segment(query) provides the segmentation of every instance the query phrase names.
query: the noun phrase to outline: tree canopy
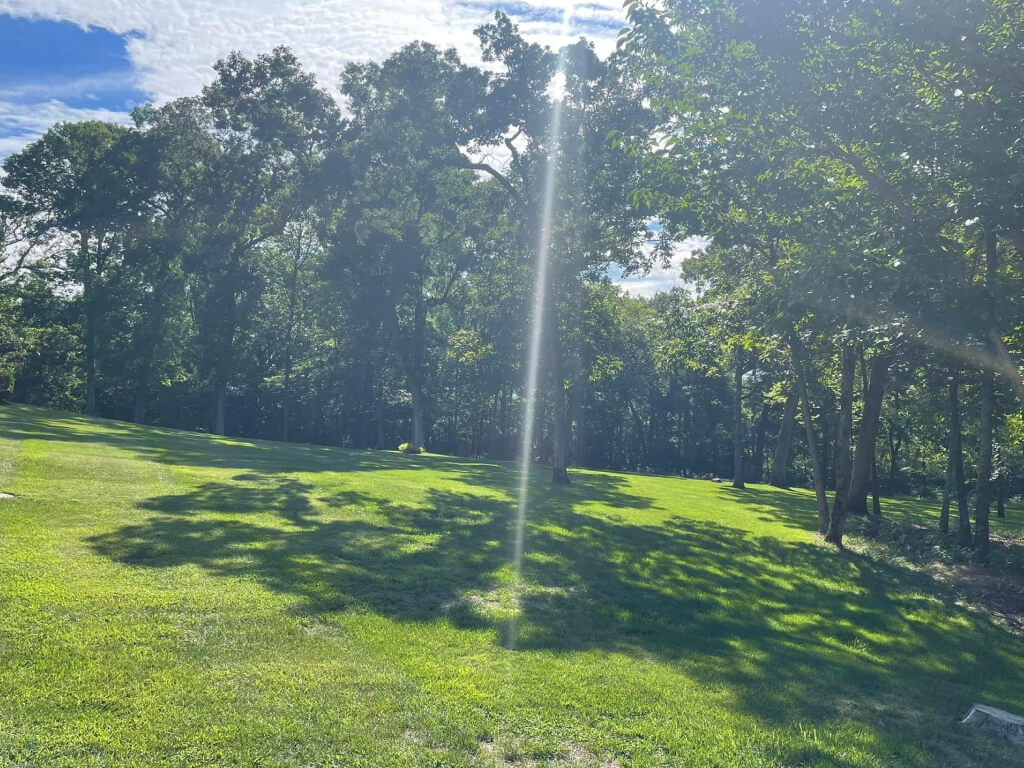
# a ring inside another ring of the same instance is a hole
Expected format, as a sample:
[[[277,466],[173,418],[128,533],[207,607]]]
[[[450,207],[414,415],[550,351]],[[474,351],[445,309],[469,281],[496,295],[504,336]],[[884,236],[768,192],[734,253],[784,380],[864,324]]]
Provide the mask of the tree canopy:
[[[286,47],[251,58],[235,52],[215,65],[215,79],[198,95],[135,110],[131,126],[64,122],[4,161],[0,207],[0,378],[8,398],[154,424],[284,440],[513,458],[524,430],[529,327],[542,329],[535,437],[528,459],[550,465],[555,482],[569,482],[571,465],[729,478],[734,483],[804,484],[816,490],[821,534],[839,546],[851,514],[877,530],[885,493],[944,497],[943,530],[955,505],[957,540],[987,558],[989,510],[1024,492],[1024,430],[1021,423],[1024,269],[1024,79],[1020,66],[1024,9],[1013,1],[631,0],[618,49],[603,60],[583,38],[554,50],[530,41],[501,13],[477,31],[481,67],[427,43],[411,43],[382,61],[351,64],[330,88],[317,82]],[[651,296],[630,295],[612,276],[644,274],[655,267],[678,271],[676,286]],[[545,301],[533,301],[538,273]]]

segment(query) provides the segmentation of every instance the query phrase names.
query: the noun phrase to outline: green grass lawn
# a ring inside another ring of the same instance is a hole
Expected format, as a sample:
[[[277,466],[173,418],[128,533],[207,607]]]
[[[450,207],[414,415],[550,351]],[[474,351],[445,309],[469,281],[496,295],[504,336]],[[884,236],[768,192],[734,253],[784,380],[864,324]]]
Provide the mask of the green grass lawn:
[[[997,739],[962,728],[957,721],[975,701],[1024,712],[1024,640],[958,602],[956,594],[921,571],[826,547],[814,537],[813,496],[761,487],[740,491],[703,481],[577,471],[569,488],[549,489],[543,470],[532,489],[522,586],[517,588],[509,560],[516,477],[514,466],[451,458],[294,446],[141,428],[25,407],[0,407],[0,489],[17,495],[0,506],[0,765],[24,766],[1012,766],[1024,759]],[[513,617],[519,625],[514,651],[506,636]],[[901,514],[924,515],[924,508],[903,503]]]

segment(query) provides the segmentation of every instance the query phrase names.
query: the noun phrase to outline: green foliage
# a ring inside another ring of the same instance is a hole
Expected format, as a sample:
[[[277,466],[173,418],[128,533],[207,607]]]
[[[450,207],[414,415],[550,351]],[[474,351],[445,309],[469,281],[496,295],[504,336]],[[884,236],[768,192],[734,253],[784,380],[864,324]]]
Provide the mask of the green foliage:
[[[603,59],[586,39],[556,51],[526,37],[502,11],[477,31],[482,67],[424,42],[411,43],[381,61],[347,65],[339,84],[345,113],[286,47],[253,58],[235,52],[213,66],[217,77],[198,95],[135,110],[131,127],[94,122],[59,124],[6,161],[0,208],[1,375],[14,399],[90,410],[118,418],[252,436],[384,449],[403,441],[438,452],[511,458],[519,451],[525,403],[523,367],[531,322],[543,329],[535,458],[557,464],[723,476],[745,465],[752,479],[763,476],[782,432],[782,406],[793,383],[791,345],[805,352],[811,433],[800,429],[787,464],[798,479],[820,450],[824,485],[836,484],[839,351],[892,360],[888,394],[875,447],[882,490],[933,494],[943,487],[950,428],[945,377],[961,371],[966,478],[976,485],[990,474],[1010,496],[1024,491],[1014,415],[1024,391],[1019,365],[1024,348],[1022,172],[1019,130],[1024,107],[1014,53],[1020,48],[1021,10],[1012,3],[788,2],[670,0],[661,4],[630,2],[622,49]],[[687,286],[649,299],[633,299],[610,286],[611,278],[674,264]],[[549,245],[545,309],[531,318],[537,252]],[[857,377],[853,427],[858,434],[865,383]],[[997,370],[994,396],[977,381],[977,371]]]
[[[421,446],[417,448],[410,443],[406,442],[399,445],[397,449],[400,453],[409,454],[421,454],[425,453],[425,449]]]

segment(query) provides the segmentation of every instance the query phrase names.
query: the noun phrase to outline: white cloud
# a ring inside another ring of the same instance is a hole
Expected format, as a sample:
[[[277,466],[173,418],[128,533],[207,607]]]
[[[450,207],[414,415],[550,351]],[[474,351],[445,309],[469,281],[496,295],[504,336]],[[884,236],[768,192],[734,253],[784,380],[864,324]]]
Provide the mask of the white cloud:
[[[129,115],[125,112],[106,109],[80,108],[73,108],[56,99],[27,104],[22,102],[15,102],[0,98],[0,124],[8,135],[0,137],[0,159],[19,150],[42,135],[53,124],[66,121],[99,120],[111,122],[129,123]]]
[[[700,237],[691,237],[673,246],[673,252],[668,267],[658,264],[647,274],[642,276],[620,277],[613,280],[614,284],[631,296],[648,298],[660,292],[665,292],[676,286],[684,284],[680,277],[682,263],[703,248],[707,247],[708,241]]]
[[[503,3],[473,0],[207,0],[0,0],[0,12],[19,17],[72,22],[84,28],[100,27],[128,37],[126,47],[134,72],[134,81],[123,85],[138,88],[158,104],[182,96],[196,94],[213,76],[212,63],[237,49],[250,56],[266,52],[279,45],[288,45],[328,90],[335,93],[340,73],[348,62],[383,58],[406,43],[421,39],[444,48],[455,47],[466,60],[479,63],[479,50],[471,30],[488,20]],[[84,81],[57,84],[48,92],[44,83],[27,86],[37,98],[46,100],[40,115],[36,105],[22,106],[17,123],[33,123],[32,130],[6,129],[7,137],[0,139],[0,156],[20,148],[19,136],[29,140],[37,136],[43,114],[61,112],[57,119],[84,119],[96,110],[59,109],[55,100],[90,92],[90,84]],[[558,0],[519,0],[508,5],[525,36],[553,46],[562,41],[563,28],[557,17],[566,4]],[[598,0],[576,10],[577,30],[595,39],[599,52],[606,55],[614,46],[615,29],[592,26],[625,20],[620,0]],[[14,94],[0,94],[0,99],[13,100]]]
[[[271,0],[0,0],[0,11],[23,17],[70,21],[83,27],[96,26],[130,37],[126,48],[137,74],[137,85],[158,103],[181,96],[195,94],[212,76],[211,64],[235,49],[252,56],[282,44],[289,45],[304,64],[319,76],[322,84],[333,90],[344,65],[352,61],[382,58],[412,40],[425,40],[443,47],[454,47],[470,61],[479,58],[472,30],[491,16],[500,3],[468,3],[452,0]],[[558,43],[562,29],[558,20],[537,20],[528,13],[522,20],[522,32],[542,42]],[[619,0],[605,0],[578,10],[579,23],[624,19]],[[561,9],[564,4],[553,0],[535,0],[511,5],[543,10]],[[604,53],[614,45],[613,29],[600,42]]]
[[[43,76],[30,82],[22,82],[15,85],[0,85],[0,100],[11,101],[46,101],[59,99],[88,97],[95,94],[123,90],[132,85],[131,79],[126,82],[126,73],[122,71],[115,71],[87,75],[75,78],[50,78]]]

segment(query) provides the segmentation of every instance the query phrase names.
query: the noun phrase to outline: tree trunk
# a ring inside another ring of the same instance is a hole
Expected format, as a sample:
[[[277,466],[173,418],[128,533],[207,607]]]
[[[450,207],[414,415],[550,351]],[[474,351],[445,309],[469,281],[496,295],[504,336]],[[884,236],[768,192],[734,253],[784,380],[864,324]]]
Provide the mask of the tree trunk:
[[[995,313],[991,310],[994,304],[993,290],[998,266],[998,253],[996,233],[992,226],[985,226],[986,272],[985,292],[987,301],[986,356],[984,360],[980,390],[980,409],[978,475],[975,494],[975,518],[974,545],[979,561],[986,562],[989,554],[989,519],[992,491],[994,413],[995,407],[995,391],[994,368],[997,364],[998,349],[995,340],[997,334]]]
[[[282,429],[281,438],[283,442],[289,442],[289,427],[291,414],[290,391],[291,369],[292,365],[290,349],[287,353],[284,376],[284,386],[282,412]]]
[[[979,560],[983,561],[987,560],[989,549],[989,517],[992,493],[993,437],[994,391],[994,372],[987,362],[982,374],[979,398],[980,404],[978,475],[975,491],[975,511],[974,544]]]
[[[565,389],[560,352],[556,352],[557,361],[553,378],[553,408],[554,414],[552,454],[552,483],[557,484],[566,484],[570,482],[567,471],[570,436],[567,399]]]
[[[880,525],[882,517],[882,510],[879,495],[879,486],[877,468],[877,457],[875,454],[875,447],[872,443],[871,450],[872,454],[871,465],[871,483],[872,511],[868,533],[872,536],[877,536],[880,530]]]
[[[576,440],[577,448],[576,455],[578,464],[584,467],[588,466],[589,442],[588,417],[590,412],[589,405],[590,392],[587,383],[587,376],[582,376],[580,383],[579,409],[577,411],[577,427]]]
[[[216,341],[217,357],[214,364],[215,378],[215,417],[214,434],[225,435],[225,419],[227,387],[233,372],[234,334],[236,330],[236,320],[238,291],[236,279],[242,270],[240,264],[242,252],[241,246],[236,245],[232,250],[229,266],[226,276],[222,276],[220,287],[221,300],[225,303],[224,312]]]
[[[849,491],[852,468],[852,459],[850,447],[850,439],[852,431],[853,394],[856,369],[856,356],[854,348],[849,344],[844,344],[842,352],[840,390],[840,415],[837,434],[836,477],[835,497],[826,541],[842,547],[846,511],[845,507],[846,497]]]
[[[156,367],[157,351],[163,339],[164,327],[175,295],[182,288],[171,278],[172,258],[166,254],[173,251],[168,247],[165,253],[161,253],[158,270],[153,279],[153,290],[148,296],[143,308],[144,320],[134,331],[132,343],[132,352],[135,362],[135,390],[133,412],[133,421],[138,424],[144,424],[150,398],[149,387]]]
[[[954,492],[954,480],[953,457],[952,450],[947,450],[947,464],[940,517],[939,526],[940,533],[947,534],[949,530],[949,516],[951,504],[951,499]]]
[[[743,378],[744,368],[740,354],[737,351],[734,374],[733,432],[733,472],[732,487],[739,489],[745,488],[744,478],[745,474],[744,459],[743,391]]]
[[[875,445],[889,364],[889,357],[884,354],[877,354],[872,360],[867,388],[864,394],[864,401],[860,427],[855,450],[849,489],[845,506],[846,514],[866,515],[868,511],[867,506],[867,498],[871,485],[871,475],[875,458]]]
[[[219,376],[215,386],[215,418],[214,433],[220,435],[225,435],[225,423],[226,395],[227,385],[226,378]]]
[[[820,534],[827,533],[830,520],[827,494],[820,453],[814,429],[805,362],[802,344],[793,334],[790,338],[790,342],[798,392],[801,401],[809,455],[811,460],[818,512]]]
[[[282,442],[289,442],[289,432],[291,405],[291,376],[292,372],[295,340],[295,324],[298,307],[299,275],[304,258],[303,249],[303,232],[301,228],[296,234],[295,250],[292,256],[292,270],[290,275],[286,340],[284,382],[282,417]]]
[[[960,370],[954,370],[951,374],[949,382],[950,424],[950,459],[952,463],[954,492],[957,500],[958,522],[958,541],[962,546],[969,547],[972,542],[972,534],[969,513],[966,482],[964,474],[960,409]]]
[[[762,401],[762,406],[754,436],[754,448],[751,471],[748,477],[749,482],[760,483],[764,482],[765,457],[764,455],[766,432],[769,410],[767,402]]]
[[[788,461],[791,448],[794,426],[799,400],[796,386],[788,395],[784,406],[779,437],[775,449],[770,479],[770,485],[781,488],[788,488],[787,476],[788,472]]]
[[[79,233],[79,247],[83,273],[83,299],[85,314],[85,340],[86,354],[85,358],[86,388],[86,414],[95,416],[96,410],[95,340],[95,312],[96,306],[93,281],[93,272],[89,256],[88,233],[84,230]]]
[[[819,409],[818,418],[820,426],[822,473],[826,487],[831,487],[834,483],[830,458],[832,451],[830,451],[830,442],[829,415],[833,409],[831,389],[825,387],[822,392],[822,398]]]
[[[148,396],[148,382],[140,376],[136,389],[134,397],[133,414],[133,422],[136,424],[144,424],[146,415]]]
[[[412,405],[412,446],[414,451],[424,446],[424,427],[423,398],[422,389],[419,381],[411,381],[410,386]]]
[[[567,470],[570,450],[571,426],[565,382],[565,361],[562,340],[560,320],[557,310],[557,300],[553,295],[549,300],[544,316],[546,326],[547,348],[550,364],[553,420],[552,429],[552,484],[566,484],[570,482]]]

